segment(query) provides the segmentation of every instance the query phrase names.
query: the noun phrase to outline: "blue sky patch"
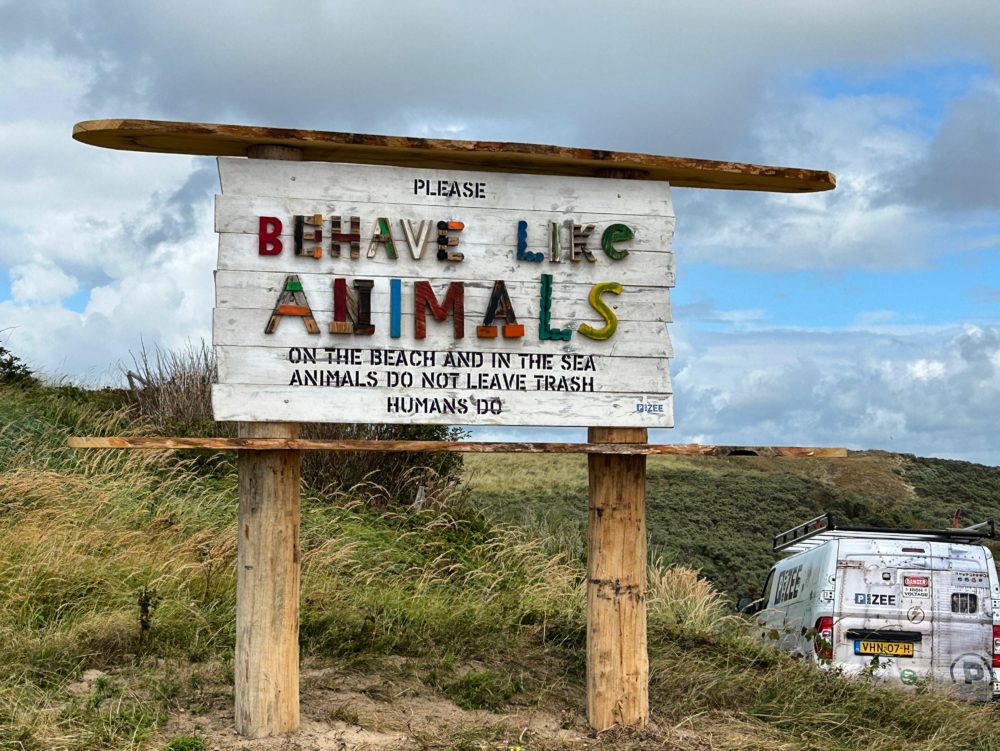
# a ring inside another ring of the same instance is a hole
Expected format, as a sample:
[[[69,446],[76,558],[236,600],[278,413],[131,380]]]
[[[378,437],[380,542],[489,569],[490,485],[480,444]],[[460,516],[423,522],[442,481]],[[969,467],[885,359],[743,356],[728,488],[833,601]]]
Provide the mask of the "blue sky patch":
[[[916,271],[882,271],[846,270],[842,272],[804,271],[757,271],[702,264],[688,265],[672,295],[675,320],[683,320],[700,328],[730,329],[736,326],[759,328],[809,327],[814,328],[886,325],[939,326],[964,322],[988,325],[1000,324],[1000,307],[994,311],[983,308],[983,289],[1000,289],[1000,254],[990,248],[942,257],[928,269]],[[762,315],[733,315],[731,311],[760,311]]]
[[[992,75],[989,65],[973,62],[953,62],[947,64],[931,66],[881,68],[874,72],[871,68],[827,69],[816,71],[806,81],[807,88],[826,99],[836,99],[841,97],[896,96],[912,100],[918,107],[907,119],[907,124],[928,135],[935,131],[951,103],[967,94],[974,81]]]

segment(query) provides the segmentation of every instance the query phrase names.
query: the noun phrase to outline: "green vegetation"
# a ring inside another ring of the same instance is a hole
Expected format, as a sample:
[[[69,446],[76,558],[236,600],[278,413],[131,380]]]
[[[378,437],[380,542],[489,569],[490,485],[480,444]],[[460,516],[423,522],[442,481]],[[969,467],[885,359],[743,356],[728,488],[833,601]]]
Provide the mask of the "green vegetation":
[[[771,536],[826,511],[833,511],[838,523],[872,526],[950,527],[956,508],[963,509],[962,524],[1000,517],[1000,467],[864,451],[841,460],[742,457],[724,458],[649,458],[647,473],[647,523],[653,557],[696,567],[715,585],[732,596],[757,595],[774,558]],[[467,459],[474,503],[488,509],[495,518],[524,525],[550,541],[551,548],[566,551],[574,560],[584,560],[587,504],[586,459],[579,456],[473,456]]]
[[[509,674],[493,670],[486,670],[478,672],[469,672],[457,678],[441,680],[435,670],[428,675],[428,683],[440,689],[457,705],[465,709],[486,709],[498,713],[511,698],[522,691],[522,686],[518,678]]]
[[[185,735],[172,738],[165,747],[163,751],[205,751],[205,745],[203,740],[199,738]]]
[[[838,677],[788,659],[746,635],[744,622],[693,565],[731,589],[757,582],[757,568],[770,561],[770,532],[825,508],[871,522],[948,517],[959,504],[973,517],[989,512],[995,471],[966,464],[867,454],[841,463],[800,460],[673,460],[649,462],[650,525],[656,544],[648,591],[652,710],[657,729],[588,738],[583,717],[585,624],[579,523],[586,508],[586,464],[571,457],[477,457],[470,491],[420,478],[429,489],[421,510],[407,506],[413,487],[389,504],[383,492],[304,493],[302,523],[302,649],[313,697],[354,674],[364,686],[324,715],[332,722],[406,734],[405,748],[590,748],[928,749],[991,749],[1000,747],[1000,721],[990,708],[961,705],[935,693],[904,693]],[[64,446],[68,435],[148,432],[126,394],[24,384],[0,384],[0,663],[0,749],[198,749],[219,746],[198,729],[225,716],[232,690],[236,486],[232,462],[155,452],[71,451]],[[457,722],[413,728],[386,715],[409,699],[447,704],[460,714]],[[516,712],[554,716],[552,732],[524,731]]]
[[[0,345],[0,383],[18,385],[29,385],[35,382],[35,379],[29,368],[15,355],[7,349]]]

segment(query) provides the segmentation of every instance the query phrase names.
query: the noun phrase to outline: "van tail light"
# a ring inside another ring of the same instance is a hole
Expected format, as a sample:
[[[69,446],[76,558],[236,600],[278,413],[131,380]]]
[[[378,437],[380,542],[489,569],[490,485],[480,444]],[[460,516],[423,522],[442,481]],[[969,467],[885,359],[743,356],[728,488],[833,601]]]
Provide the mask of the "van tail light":
[[[821,660],[832,660],[833,656],[833,618],[830,616],[823,616],[817,619],[815,626],[814,648],[817,655]],[[994,650],[997,651],[998,639],[1000,636],[1000,628],[994,626]],[[1000,654],[995,653],[994,656],[994,665]]]
[[[993,645],[992,666],[995,668],[1000,668],[1000,626],[994,624],[993,629]]]

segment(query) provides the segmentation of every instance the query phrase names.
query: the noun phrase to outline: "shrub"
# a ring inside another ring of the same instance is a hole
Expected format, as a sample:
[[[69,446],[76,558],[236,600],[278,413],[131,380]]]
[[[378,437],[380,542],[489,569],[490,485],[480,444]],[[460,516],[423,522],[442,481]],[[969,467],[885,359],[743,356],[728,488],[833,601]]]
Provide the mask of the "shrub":
[[[234,436],[232,425],[213,422],[211,405],[211,385],[218,379],[214,352],[203,340],[198,347],[190,343],[182,350],[168,351],[155,348],[150,352],[143,347],[138,354],[132,353],[134,369],[124,369],[133,401],[139,412],[162,435],[205,436]]]
[[[218,379],[214,352],[205,342],[177,351],[143,350],[132,355],[133,369],[123,368],[132,400],[141,417],[160,435],[183,436],[235,436],[236,424],[213,421],[211,405],[211,386]],[[334,452],[311,451],[302,453],[302,476],[306,485],[325,494],[346,490],[365,484],[368,498],[376,497],[389,502],[409,502],[419,486],[434,482],[436,478],[457,478],[462,468],[462,456],[454,453],[423,454],[400,452]],[[463,436],[461,429],[440,425],[318,424],[308,423],[301,427],[301,438],[349,440],[457,440]]]
[[[31,385],[37,382],[29,368],[16,356],[3,346],[0,346],[0,383],[16,385]]]

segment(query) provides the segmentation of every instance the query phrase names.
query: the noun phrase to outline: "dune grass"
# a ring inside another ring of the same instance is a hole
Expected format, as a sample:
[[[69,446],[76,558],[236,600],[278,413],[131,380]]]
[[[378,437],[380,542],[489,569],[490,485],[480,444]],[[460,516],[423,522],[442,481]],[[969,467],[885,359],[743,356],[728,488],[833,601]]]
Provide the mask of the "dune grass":
[[[164,721],[176,711],[204,712],[205,691],[230,692],[233,639],[236,486],[230,463],[214,465],[157,452],[75,452],[64,447],[67,435],[142,431],[111,394],[89,396],[71,389],[0,388],[0,749],[149,749],[165,747]],[[582,715],[585,633],[583,565],[542,535],[484,516],[461,490],[444,483],[430,491],[422,509],[374,504],[362,488],[335,496],[304,497],[301,536],[303,552],[301,637],[304,659],[321,664],[361,663],[402,655],[422,667],[424,684],[462,706],[501,711],[509,704],[558,703],[579,720]],[[960,705],[936,694],[903,694],[813,670],[752,639],[718,590],[692,569],[653,563],[648,590],[652,712],[660,731],[593,740],[592,745],[622,748],[697,748],[880,749],[990,749],[1000,747],[1000,722],[989,708]],[[465,738],[416,738],[414,748],[494,748],[497,734],[470,727]],[[565,469],[567,496],[580,491],[580,475]],[[549,739],[537,747],[574,748]]]
[[[963,509],[963,524],[993,518],[1000,521],[1000,468],[877,452],[856,452],[848,459],[668,457],[650,457],[647,462],[647,523],[652,557],[698,568],[715,586],[736,598],[747,595],[756,597],[775,558],[772,549],[772,536],[826,511],[833,511],[839,522],[871,526],[950,527],[956,508]],[[588,499],[586,458],[573,456],[470,456],[465,460],[474,504],[488,511],[491,517],[522,526],[548,541],[550,549],[563,551],[574,560],[584,560]]]

